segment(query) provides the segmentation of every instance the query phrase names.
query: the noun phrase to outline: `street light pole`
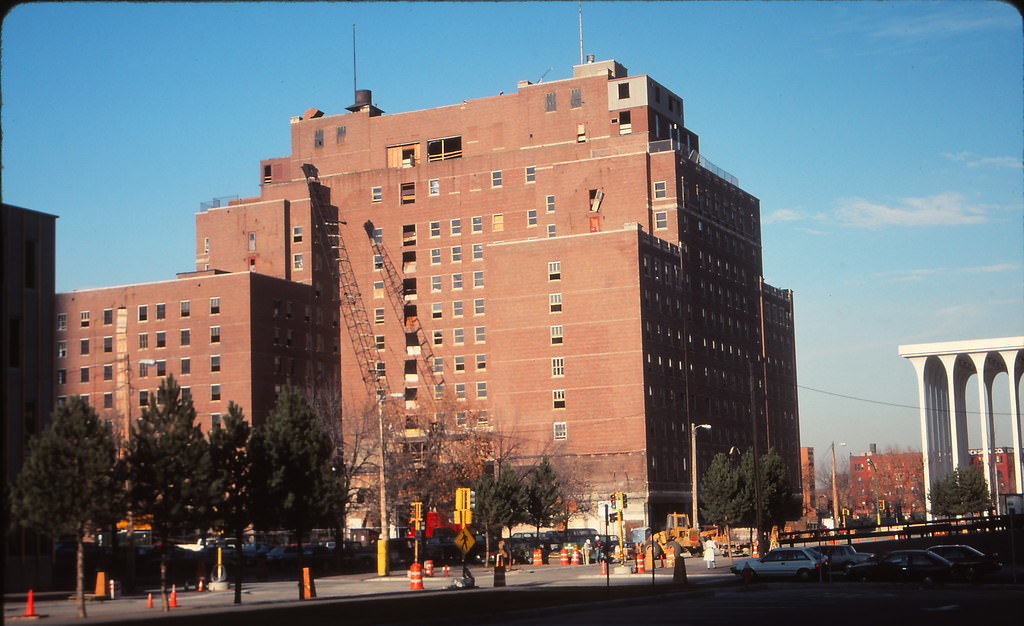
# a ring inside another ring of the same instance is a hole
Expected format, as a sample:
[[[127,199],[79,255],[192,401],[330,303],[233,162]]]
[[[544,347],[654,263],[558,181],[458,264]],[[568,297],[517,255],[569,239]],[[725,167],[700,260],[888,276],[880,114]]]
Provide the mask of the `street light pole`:
[[[691,468],[692,490],[692,514],[691,527],[699,532],[698,515],[698,486],[697,465],[696,442],[696,435],[697,429],[709,429],[712,427],[708,424],[698,424],[691,423]]]
[[[836,479],[835,443],[833,440],[831,447],[832,493],[833,511],[833,516],[834,528],[838,528],[839,523],[837,490]],[[846,442],[841,442],[840,446],[846,446]]]
[[[399,398],[404,397],[403,394],[379,394],[377,400],[377,407],[379,430],[379,494],[381,530],[378,539],[377,551],[378,559],[378,576],[385,576],[389,575],[389,564],[387,546],[389,531],[387,520],[387,506],[385,462],[386,456],[383,405],[388,397]]]

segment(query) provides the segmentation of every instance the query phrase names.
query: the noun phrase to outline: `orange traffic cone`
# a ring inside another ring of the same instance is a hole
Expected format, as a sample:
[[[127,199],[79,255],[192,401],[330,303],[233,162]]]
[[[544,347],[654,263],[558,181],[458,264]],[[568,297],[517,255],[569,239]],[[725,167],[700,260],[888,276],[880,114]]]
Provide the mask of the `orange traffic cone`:
[[[26,611],[24,617],[37,617],[34,608],[34,594],[31,588],[28,592],[27,598]]]
[[[153,598],[152,593],[149,593],[147,599],[147,608],[153,608]]]
[[[178,607],[176,591],[176,585],[172,585],[172,590],[169,601],[169,608],[176,608]]]

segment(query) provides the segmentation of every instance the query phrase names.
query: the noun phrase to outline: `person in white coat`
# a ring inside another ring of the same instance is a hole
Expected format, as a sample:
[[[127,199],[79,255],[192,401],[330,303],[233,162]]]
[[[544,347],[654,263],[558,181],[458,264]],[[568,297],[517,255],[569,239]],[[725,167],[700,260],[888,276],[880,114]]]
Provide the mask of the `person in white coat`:
[[[708,569],[716,568],[716,559],[715,550],[717,546],[713,539],[709,539],[705,542],[703,555]]]

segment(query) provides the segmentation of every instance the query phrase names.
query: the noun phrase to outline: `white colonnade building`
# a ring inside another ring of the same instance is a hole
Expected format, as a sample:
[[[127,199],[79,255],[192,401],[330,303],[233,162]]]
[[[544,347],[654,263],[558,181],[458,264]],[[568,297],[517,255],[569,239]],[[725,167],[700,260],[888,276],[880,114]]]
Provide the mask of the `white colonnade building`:
[[[1007,374],[1009,393],[1009,413],[1014,469],[1019,492],[1022,481],[1022,443],[1020,382],[1024,371],[1024,336],[988,339],[908,345],[898,346],[899,355],[909,360],[914,365],[918,386],[926,503],[933,481],[944,477],[954,469],[970,467],[968,436],[968,412],[976,413],[980,420],[984,474],[995,501],[997,484],[992,475],[992,456],[994,445],[994,425],[993,392],[995,379],[1001,373]],[[976,412],[968,409],[966,398],[969,378],[976,375],[979,406]]]

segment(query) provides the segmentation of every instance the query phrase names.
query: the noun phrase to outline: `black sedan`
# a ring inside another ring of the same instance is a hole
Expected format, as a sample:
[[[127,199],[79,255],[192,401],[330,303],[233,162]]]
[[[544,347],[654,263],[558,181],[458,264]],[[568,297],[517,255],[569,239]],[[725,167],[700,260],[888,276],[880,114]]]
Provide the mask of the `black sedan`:
[[[978,581],[985,576],[1001,569],[1002,563],[998,560],[997,555],[988,555],[970,546],[964,545],[941,545],[928,548],[928,551],[939,555],[953,563],[953,577],[972,582]]]
[[[849,576],[855,580],[918,581],[926,584],[949,581],[953,575],[953,564],[937,554],[924,550],[899,550],[852,566],[849,571]]]

